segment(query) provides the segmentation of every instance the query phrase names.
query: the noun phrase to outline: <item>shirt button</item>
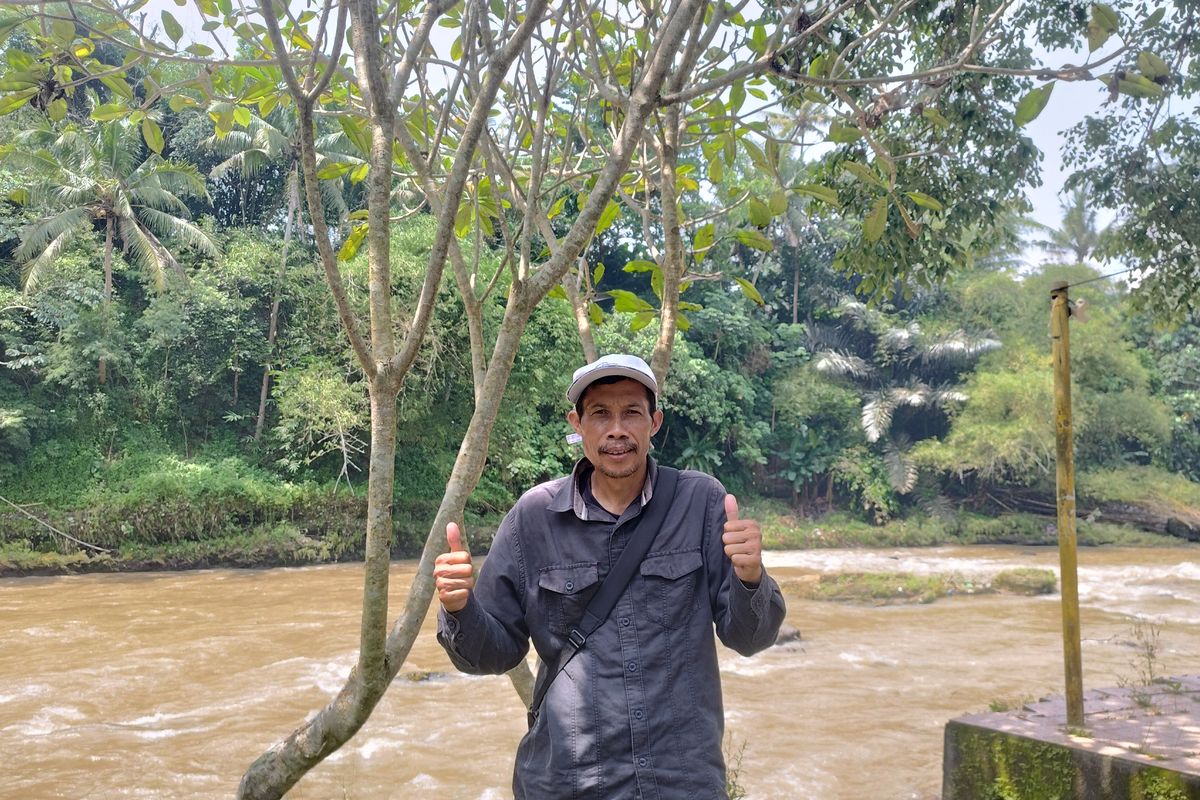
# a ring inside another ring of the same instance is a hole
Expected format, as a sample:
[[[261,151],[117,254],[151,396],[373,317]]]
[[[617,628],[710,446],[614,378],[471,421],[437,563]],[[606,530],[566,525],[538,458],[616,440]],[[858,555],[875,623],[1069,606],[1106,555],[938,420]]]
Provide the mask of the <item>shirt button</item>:
[[[565,582],[565,587],[568,591],[573,589],[573,582],[569,581]]]
[[[633,711],[633,715],[635,719],[640,720],[643,718],[643,709],[638,708]]]
[[[621,626],[628,626],[630,623],[630,619],[627,617],[622,617],[619,621]]]
[[[638,767],[643,768],[647,767],[647,759],[644,757],[639,757],[637,761]]]
[[[627,663],[627,670],[630,672],[637,672],[637,661],[631,661]]]

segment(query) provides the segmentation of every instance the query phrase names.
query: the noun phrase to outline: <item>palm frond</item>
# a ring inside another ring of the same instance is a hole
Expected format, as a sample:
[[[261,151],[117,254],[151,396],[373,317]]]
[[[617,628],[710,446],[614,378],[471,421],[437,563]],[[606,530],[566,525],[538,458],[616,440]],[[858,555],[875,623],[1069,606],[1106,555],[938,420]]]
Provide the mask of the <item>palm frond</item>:
[[[921,361],[928,364],[941,363],[949,365],[968,365],[984,354],[1003,346],[999,340],[988,337],[974,337],[959,329],[949,334],[925,343],[920,352]]]
[[[866,395],[861,414],[862,425],[869,442],[876,442],[890,428],[893,415],[896,405],[889,392],[883,391]]]
[[[916,486],[919,474],[918,464],[908,456],[910,445],[908,438],[901,435],[887,441],[884,447],[883,461],[886,469],[890,485],[900,494],[908,494]]]
[[[921,407],[929,404],[932,398],[932,392],[928,386],[918,381],[906,386],[891,386],[886,391],[895,408],[904,405],[915,407]]]
[[[118,221],[121,235],[126,251],[132,255],[134,261],[146,270],[157,289],[162,290],[166,285],[166,272],[170,267],[182,273],[177,262],[149,229],[140,224],[136,217],[120,217]]]
[[[81,229],[91,218],[88,208],[77,206],[60,212],[52,216],[37,220],[25,226],[20,232],[20,243],[14,254],[17,261],[24,263],[40,259],[49,245],[68,231]],[[57,255],[53,254],[51,260]]]
[[[145,181],[137,187],[131,187],[129,191],[129,201],[131,205],[153,208],[161,211],[188,214],[188,206],[174,194],[164,189],[155,181]]]
[[[851,324],[856,329],[866,331],[875,329],[880,320],[881,316],[879,312],[863,303],[845,296],[837,305],[836,313]]]
[[[898,355],[913,349],[921,333],[921,328],[918,322],[913,321],[901,326],[888,327],[882,331],[877,340],[877,349],[885,353]]]
[[[40,247],[37,255],[26,262],[24,269],[23,282],[25,291],[32,291],[36,289],[45,273],[55,262],[60,254],[82,230],[88,216],[86,209],[71,209],[53,218],[59,223],[46,229],[58,231]],[[27,243],[23,241],[16,254],[19,260],[23,260],[21,252]],[[83,216],[78,216],[82,210]]]
[[[837,376],[858,379],[867,378],[873,374],[875,368],[862,358],[854,354],[831,350],[818,353],[815,357],[813,364],[818,371]]]
[[[137,215],[153,230],[160,236],[178,240],[185,245],[193,248],[210,257],[216,257],[219,253],[217,246],[208,234],[187,220],[149,207],[139,207],[136,211]]]

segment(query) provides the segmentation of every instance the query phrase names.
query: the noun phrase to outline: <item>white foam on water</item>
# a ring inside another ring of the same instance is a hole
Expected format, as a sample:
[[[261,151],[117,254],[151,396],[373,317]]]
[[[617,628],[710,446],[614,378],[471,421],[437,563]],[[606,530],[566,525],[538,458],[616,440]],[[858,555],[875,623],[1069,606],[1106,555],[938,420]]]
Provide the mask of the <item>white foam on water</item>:
[[[77,708],[72,706],[51,706],[42,709],[26,721],[13,723],[0,730],[11,731],[27,736],[45,736],[75,727],[74,723],[85,719],[86,715]]]
[[[418,789],[430,790],[435,789],[439,786],[439,782],[433,777],[424,773],[417,775],[410,781],[408,785]]]
[[[511,792],[492,787],[487,789],[479,796],[478,800],[504,800]]]

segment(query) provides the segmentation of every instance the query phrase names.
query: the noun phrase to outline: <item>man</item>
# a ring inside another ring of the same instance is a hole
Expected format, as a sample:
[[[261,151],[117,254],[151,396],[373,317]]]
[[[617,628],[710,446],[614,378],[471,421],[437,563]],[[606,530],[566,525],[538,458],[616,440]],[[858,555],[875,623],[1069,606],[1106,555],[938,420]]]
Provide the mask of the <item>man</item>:
[[[567,798],[639,798],[645,800],[727,797],[722,754],[723,713],[714,630],[724,644],[747,656],[772,645],[786,611],[779,588],[762,567],[759,524],[739,518],[737,503],[712,476],[681,470],[673,499],[659,530],[637,530],[637,536],[655,536],[639,568],[610,615],[557,677],[553,666],[593,594],[629,540],[631,530],[657,487],[658,466],[649,456],[650,440],[662,424],[654,375],[642,358],[612,354],[576,370],[567,397],[575,405],[567,419],[582,439],[584,454],[571,475],[529,490],[503,520],[476,582],[457,524],[446,526],[450,552],[438,557],[434,572],[441,605],[437,637],[458,669],[473,674],[500,674],[520,663],[532,641],[542,663],[537,685],[552,680],[536,720],[517,748],[513,784],[516,800]]]

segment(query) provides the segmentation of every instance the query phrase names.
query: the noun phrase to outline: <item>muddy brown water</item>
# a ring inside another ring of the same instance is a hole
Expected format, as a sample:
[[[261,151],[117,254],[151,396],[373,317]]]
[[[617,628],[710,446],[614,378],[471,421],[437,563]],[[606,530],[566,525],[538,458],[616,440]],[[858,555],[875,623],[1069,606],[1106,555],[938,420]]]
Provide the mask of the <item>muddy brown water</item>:
[[[0,798],[230,798],[247,764],[335,693],[355,658],[361,567],[341,565],[294,569],[0,579]],[[949,597],[928,605],[869,606],[789,600],[788,623],[802,629],[803,641],[746,659],[726,650],[721,657],[731,750],[743,748],[739,779],[751,798],[829,798],[893,800],[939,796],[942,728],[952,716],[986,709],[992,701],[1016,701],[1062,691],[1060,611],[1055,597]],[[431,797],[482,799],[507,797],[513,751],[525,725],[521,707],[506,678],[458,676],[434,641],[432,614],[404,669],[358,736],[302,780],[288,797],[317,800]],[[1080,559],[1085,689],[1139,679],[1130,619],[1148,619],[1160,628],[1155,668],[1167,674],[1200,671],[1200,548],[1083,550]],[[979,547],[866,551],[770,552],[767,566],[780,579],[818,571],[958,572],[983,578],[1009,566],[1056,566],[1054,549]],[[395,564],[391,600],[400,607],[414,563]]]

